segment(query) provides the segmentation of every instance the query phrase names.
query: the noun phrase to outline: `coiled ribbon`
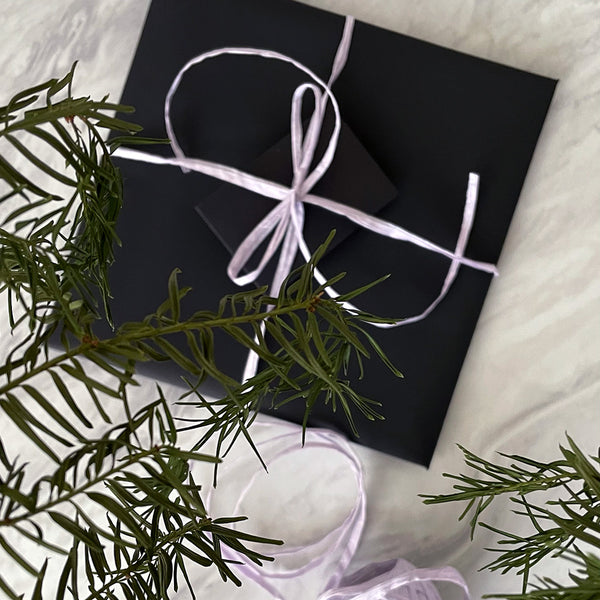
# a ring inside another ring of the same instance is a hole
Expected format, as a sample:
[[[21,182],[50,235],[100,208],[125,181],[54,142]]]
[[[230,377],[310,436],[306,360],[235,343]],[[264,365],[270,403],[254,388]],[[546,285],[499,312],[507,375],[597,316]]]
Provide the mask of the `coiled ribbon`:
[[[462,224],[455,249],[450,251],[399,226],[340,203],[309,193],[328,169],[334,157],[341,127],[339,106],[331,88],[346,63],[351,43],[354,21],[353,17],[346,17],[342,38],[337,50],[329,80],[325,82],[306,66],[290,57],[273,51],[263,49],[227,47],[203,53],[187,62],[174,79],[167,94],[164,107],[166,128],[175,156],[167,158],[128,148],[118,148],[113,155],[123,158],[152,164],[180,166],[184,172],[195,171],[246,189],[277,201],[276,205],[255,227],[240,244],[227,267],[228,276],[238,285],[244,285],[255,281],[269,261],[281,246],[277,267],[271,285],[270,294],[276,296],[286,276],[290,274],[298,249],[307,262],[312,256],[303,236],[304,203],[315,205],[344,217],[370,231],[396,240],[408,242],[448,258],[451,262],[439,294],[428,307],[419,314],[393,323],[372,324],[377,327],[388,328],[414,323],[428,316],[443,299],[457,276],[460,265],[497,275],[496,265],[466,258],[464,253],[473,223],[477,201],[479,177],[475,172],[469,174]],[[185,73],[194,66],[222,55],[256,56],[288,63],[305,73],[312,81],[300,85],[294,92],[291,105],[291,148],[293,171],[293,184],[289,187],[253,175],[229,166],[186,156],[178,143],[170,118],[171,102]],[[310,170],[321,131],[327,103],[332,105],[335,117],[335,124],[324,154],[315,167]],[[239,275],[257,249],[271,235],[268,245],[256,268],[246,275]],[[305,132],[301,120],[303,102],[307,93],[312,94],[315,106]],[[258,356],[251,351],[244,372],[244,381],[256,374],[258,366]],[[316,268],[313,275],[322,286],[328,279]],[[343,302],[344,307],[351,312],[360,310],[349,302]],[[331,298],[338,297],[338,293],[330,286],[325,289]]]
[[[223,557],[234,562],[233,566],[240,574],[253,581],[270,593],[274,600],[284,600],[274,581],[295,579],[315,569],[333,557],[337,560],[336,568],[316,600],[442,600],[432,581],[449,582],[461,587],[468,599],[468,588],[460,573],[452,567],[430,568],[416,568],[406,560],[400,559],[370,564],[349,575],[346,572],[359,544],[366,521],[366,496],[362,466],[358,458],[350,446],[339,434],[323,429],[307,429],[304,448],[323,448],[341,455],[349,464],[357,486],[356,502],[342,523],[311,544],[294,547],[287,547],[270,555],[276,559],[308,553],[314,556],[301,567],[271,572],[246,560],[243,555],[225,546],[221,548]],[[287,423],[280,423],[278,427],[285,428],[286,432],[257,443],[257,448],[270,465],[295,452],[303,450],[298,443],[301,427]],[[263,471],[258,468],[239,493],[233,514],[241,514],[243,501]],[[225,477],[243,458],[222,464],[221,477]],[[207,512],[211,512],[212,488],[207,495]]]

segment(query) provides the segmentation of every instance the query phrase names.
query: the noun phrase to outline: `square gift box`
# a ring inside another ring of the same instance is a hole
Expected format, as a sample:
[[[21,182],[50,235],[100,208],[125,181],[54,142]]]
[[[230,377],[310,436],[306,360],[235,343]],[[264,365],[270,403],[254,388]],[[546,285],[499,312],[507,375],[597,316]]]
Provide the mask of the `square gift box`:
[[[477,211],[465,255],[480,261],[496,263],[557,81],[356,22],[346,65],[332,87],[345,125],[333,164],[313,192],[342,203],[348,202],[453,251],[460,230],[469,171],[481,176]],[[271,202],[198,173],[184,173],[177,167],[157,166],[118,159],[124,178],[124,206],[117,231],[123,243],[110,274],[115,324],[144,317],[165,299],[167,277],[174,267],[182,269],[180,284],[194,288],[184,302],[192,310],[216,308],[219,297],[239,290],[226,276],[231,249],[222,244],[259,219]],[[146,136],[165,137],[164,98],[174,77],[188,60],[207,51],[228,46],[263,48],[293,57],[327,82],[343,29],[345,18],[288,0],[153,0],[121,102],[136,106],[135,121],[143,125]],[[490,282],[491,275],[463,266],[447,296],[425,320],[394,329],[371,331],[405,379],[396,379],[376,358],[366,362],[364,378],[353,383],[359,393],[382,402],[385,421],[371,423],[357,415],[359,443],[426,465],[430,460]],[[308,78],[287,64],[245,56],[225,56],[199,65],[185,74],[172,105],[172,122],[185,155],[226,164],[289,185],[291,155],[283,159],[289,128],[291,95]],[[384,238],[317,208],[307,212],[307,241],[314,251],[324,232],[337,227],[341,233],[319,267],[328,276],[348,272],[338,291],[347,291],[389,273],[393,276],[359,299],[360,308],[373,313],[401,318],[421,313],[438,294],[449,267],[448,259],[413,245]],[[246,352],[217,335],[217,357],[232,376],[241,378]],[[332,427],[352,437],[342,411],[332,414],[330,406],[316,406],[308,425]],[[156,363],[142,367],[159,379],[176,380],[181,374],[175,366]],[[304,407],[291,403],[274,412],[277,416],[299,422]],[[171,148],[161,147],[151,151],[172,157]],[[206,393],[219,393],[209,382]],[[326,119],[324,136],[332,126]]]

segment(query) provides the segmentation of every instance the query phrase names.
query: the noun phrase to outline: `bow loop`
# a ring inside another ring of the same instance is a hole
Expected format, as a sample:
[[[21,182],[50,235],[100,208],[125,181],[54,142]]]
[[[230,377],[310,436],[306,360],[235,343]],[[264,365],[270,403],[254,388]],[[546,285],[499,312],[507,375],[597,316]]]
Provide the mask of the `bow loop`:
[[[337,146],[341,124],[338,108],[334,98],[323,91],[315,83],[305,83],[297,87],[292,97],[291,124],[292,161],[294,172],[293,188],[303,197],[310,191],[331,165]],[[312,172],[309,172],[321,134],[323,122],[328,101],[334,102],[335,121],[334,128],[323,156]],[[308,91],[312,93],[314,101],[314,107],[305,133],[302,127],[302,111],[305,96]]]
[[[266,265],[278,249],[287,231],[290,217],[289,212],[289,203],[284,201],[275,206],[255,227],[239,246],[233,256],[227,268],[228,275],[235,284],[242,286],[254,282],[260,275]],[[273,235],[257,267],[251,272],[241,276],[239,274],[262,243],[273,231]]]
[[[315,134],[314,129],[320,125],[315,117],[317,116],[317,102],[320,95],[320,91],[316,85],[311,83],[305,83],[296,88],[292,97],[290,126],[292,162],[294,177],[292,186],[297,189],[304,179],[309,168],[314,154],[320,131]],[[315,106],[312,112],[306,132],[303,129],[302,118],[305,97],[307,92],[311,92]]]

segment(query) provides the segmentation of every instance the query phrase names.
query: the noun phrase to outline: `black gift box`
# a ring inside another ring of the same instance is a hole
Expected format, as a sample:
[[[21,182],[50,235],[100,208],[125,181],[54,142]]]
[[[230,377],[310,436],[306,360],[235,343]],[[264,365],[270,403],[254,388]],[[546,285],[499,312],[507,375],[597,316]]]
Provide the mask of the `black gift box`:
[[[555,87],[555,81],[356,22],[347,64],[333,87],[343,119],[364,148],[350,152],[351,160],[365,161],[367,153],[378,167],[367,177],[375,192],[368,200],[370,211],[452,251],[461,225],[468,172],[481,174],[479,204],[466,255],[478,260],[496,263]],[[116,323],[142,318],[164,300],[168,275],[174,267],[182,268],[181,284],[194,288],[185,301],[192,309],[215,308],[219,297],[237,290],[225,273],[231,255],[218,238],[227,239],[228,220],[212,216],[210,227],[194,210],[204,199],[217,198],[217,205],[240,192],[204,175],[122,160],[125,202],[117,232],[123,242],[110,275],[114,297],[113,313]],[[228,46],[265,48],[294,57],[327,81],[345,18],[286,0],[155,0],[152,4],[121,102],[137,107],[136,119],[150,136],[164,137],[163,104],[170,82],[184,63],[205,51]],[[426,320],[392,330],[372,330],[375,337],[406,377],[397,380],[376,358],[367,363],[364,378],[354,384],[359,393],[382,402],[385,421],[372,423],[356,417],[362,444],[424,464],[429,462],[492,276],[463,266],[449,294]],[[254,161],[289,134],[290,97],[295,87],[307,80],[290,66],[253,57],[222,57],[203,64],[185,75],[171,110],[174,127],[185,154],[252,171]],[[340,291],[357,287],[390,272],[392,277],[359,300],[361,308],[377,314],[404,318],[421,312],[437,296],[448,268],[447,258],[351,226],[320,264],[327,276],[348,271]],[[217,337],[222,362],[233,376],[240,377],[246,356],[243,350]],[[327,407],[316,407],[309,424],[335,428],[351,436],[344,415]],[[176,379],[181,373],[172,366],[152,364],[151,374],[162,379]],[[298,422],[304,406],[285,405],[276,415]],[[339,220],[316,210],[323,231],[339,225]],[[348,200],[328,189],[327,196],[342,203]],[[351,169],[347,178],[360,177],[361,169]],[[155,152],[172,155],[167,147]],[[247,211],[253,211],[250,193]]]

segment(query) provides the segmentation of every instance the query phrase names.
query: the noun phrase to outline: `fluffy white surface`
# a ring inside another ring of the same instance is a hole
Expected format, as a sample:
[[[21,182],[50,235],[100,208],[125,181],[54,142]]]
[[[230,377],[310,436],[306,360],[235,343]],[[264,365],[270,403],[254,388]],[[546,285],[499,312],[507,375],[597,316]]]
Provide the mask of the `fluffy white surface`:
[[[310,0],[308,4],[344,13],[387,28],[496,61],[561,79],[540,139],[499,265],[501,276],[492,283],[430,470],[363,448],[356,448],[364,465],[368,491],[368,524],[353,565],[400,556],[422,565],[452,564],[463,571],[475,598],[486,592],[517,591],[519,585],[509,576],[476,572],[487,559],[480,549],[491,542],[483,530],[474,544],[469,543],[465,526],[456,523],[459,506],[424,507],[416,495],[450,489],[440,473],[461,471],[461,456],[454,444],[458,442],[487,457],[498,449],[548,459],[555,456],[567,430],[590,453],[598,446],[600,426],[600,277],[600,203],[600,4],[587,0],[531,0],[434,0],[418,3],[408,0]],[[25,87],[67,72],[73,60],[80,59],[76,81],[77,92],[119,99],[148,5],[145,0],[3,0],[0,18],[0,71],[3,75],[0,103]],[[259,533],[283,536],[291,542],[309,539],[340,518],[348,508],[352,487],[343,468],[327,467],[328,457],[307,456],[302,476],[306,493],[287,495],[294,468],[275,471],[270,502],[255,502],[247,508]],[[216,573],[200,568],[194,577],[198,597],[259,599],[266,594],[251,584],[240,589],[220,583]],[[313,597],[327,577],[317,572],[289,586],[289,599]],[[26,456],[29,450],[17,434],[7,434],[4,416],[0,416],[6,450]],[[5,356],[13,341],[7,331],[5,299],[1,300],[0,356]],[[518,528],[513,516],[497,509],[489,516],[495,524]],[[153,390],[149,381],[134,396],[140,402]],[[25,585],[15,569],[15,586]],[[257,466],[248,455],[248,470]],[[327,515],[319,510],[328,505]]]

